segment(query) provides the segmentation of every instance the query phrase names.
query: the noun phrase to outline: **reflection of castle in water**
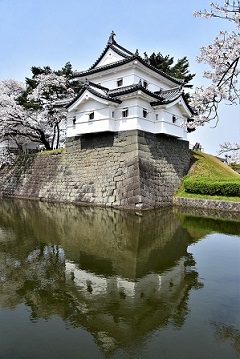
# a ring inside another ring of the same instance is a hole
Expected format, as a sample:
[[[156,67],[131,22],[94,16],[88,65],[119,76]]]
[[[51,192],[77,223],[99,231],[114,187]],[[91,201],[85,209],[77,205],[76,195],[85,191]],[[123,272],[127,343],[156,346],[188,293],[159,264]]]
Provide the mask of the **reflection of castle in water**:
[[[125,346],[133,341],[143,337],[150,331],[170,323],[175,326],[181,326],[184,322],[188,311],[187,306],[187,300],[189,292],[193,287],[198,288],[197,274],[192,267],[195,263],[187,252],[187,248],[192,240],[187,231],[182,228],[178,220],[168,210],[144,213],[140,218],[133,213],[110,212],[109,223],[106,219],[107,211],[92,212],[90,224],[86,218],[82,222],[79,229],[79,235],[71,239],[71,244],[64,246],[66,258],[65,263],[66,281],[78,311],[74,319],[74,325],[84,325],[95,337],[99,345],[106,351],[111,351],[120,346]],[[98,237],[94,231],[82,230],[90,227],[99,231]],[[114,238],[118,231],[118,241]]]
[[[11,290],[11,296],[20,302],[25,301],[31,305],[34,318],[39,317],[47,318],[53,315],[58,315],[72,325],[84,327],[94,336],[98,344],[108,354],[117,348],[126,346],[136,340],[143,339],[150,331],[169,324],[180,326],[184,323],[188,310],[187,306],[189,291],[199,286],[196,273],[193,268],[194,262],[186,247],[193,241],[187,230],[182,227],[177,217],[172,214],[171,210],[149,211],[140,216],[132,212],[123,212],[115,210],[98,209],[30,202],[25,203],[20,201],[13,204],[12,209],[9,201],[5,209],[2,202],[0,227],[8,228],[15,233],[14,242],[5,244],[2,261],[6,264],[6,255],[11,259],[12,267],[18,263],[18,268],[8,268],[8,273],[4,268],[6,280],[2,285],[8,283]]]
[[[144,337],[148,332],[171,323],[174,326],[180,327],[184,322],[188,311],[187,306],[187,300],[190,289],[198,286],[197,275],[188,265],[189,260],[191,256],[180,258],[175,266],[161,273],[150,273],[135,281],[116,276],[112,276],[108,277],[95,274],[81,269],[74,263],[69,261],[65,261],[66,269],[66,283],[72,290],[72,298],[74,298],[78,312],[74,320],[74,325],[83,324],[94,335],[96,339],[105,351],[111,351],[120,346],[125,346],[133,341]]]

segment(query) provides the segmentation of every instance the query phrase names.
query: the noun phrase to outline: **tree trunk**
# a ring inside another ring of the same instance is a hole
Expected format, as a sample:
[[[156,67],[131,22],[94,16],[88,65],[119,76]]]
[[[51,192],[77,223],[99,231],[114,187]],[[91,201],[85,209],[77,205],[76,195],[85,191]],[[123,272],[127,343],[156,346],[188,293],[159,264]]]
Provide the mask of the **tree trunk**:
[[[44,146],[45,146],[46,150],[51,150],[52,148],[48,140],[47,140],[43,131],[39,131],[40,133],[40,140]]]
[[[59,147],[60,133],[59,124],[56,125],[57,129],[57,135],[56,148],[60,148]]]

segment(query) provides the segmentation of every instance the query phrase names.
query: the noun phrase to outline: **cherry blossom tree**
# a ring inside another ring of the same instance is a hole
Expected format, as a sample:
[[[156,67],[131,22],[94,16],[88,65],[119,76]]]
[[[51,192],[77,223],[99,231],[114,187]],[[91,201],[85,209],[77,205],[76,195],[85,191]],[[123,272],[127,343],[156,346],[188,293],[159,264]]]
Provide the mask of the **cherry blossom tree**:
[[[24,142],[30,142],[30,141],[42,144],[48,149],[52,148],[49,140],[50,136],[50,130],[51,126],[45,118],[44,116],[44,112],[40,109],[25,108],[17,102],[18,96],[22,94],[25,90],[24,85],[14,80],[4,80],[0,85],[0,115],[1,119],[0,128],[0,137],[1,141],[10,141],[15,143],[21,153],[21,144]],[[18,91],[22,88],[22,93]]]
[[[48,130],[51,134],[48,138],[50,139],[50,149],[59,147],[60,139],[62,132],[62,140],[65,136],[66,118],[66,111],[64,105],[67,104],[74,95],[74,90],[68,86],[68,82],[65,76],[59,75],[53,72],[47,74],[41,74],[35,77],[35,81],[37,82],[37,86],[33,90],[29,96],[28,94],[28,99],[33,106],[33,108],[39,108],[41,112],[41,116],[45,119]]]
[[[232,163],[239,164],[240,164],[240,144],[238,143],[225,142],[222,144],[220,144],[220,149],[218,152],[219,155],[225,154],[226,160],[226,162],[232,164]],[[227,160],[229,159],[230,161]]]
[[[214,39],[213,43],[200,49],[200,56],[196,58],[198,62],[204,62],[210,66],[210,70],[204,72],[203,76],[212,82],[206,87],[202,86],[196,88],[191,100],[191,105],[195,111],[194,121],[190,122],[188,125],[193,128],[204,124],[214,119],[218,124],[218,107],[220,102],[224,101],[229,105],[239,104],[240,96],[239,88],[237,84],[240,71],[239,67],[240,49],[240,36],[239,32],[240,26],[240,1],[225,1],[223,7],[215,3],[211,3],[211,11],[196,11],[193,15],[208,19],[211,18],[218,18],[226,20],[232,23],[235,28],[232,32],[222,31]]]
[[[65,130],[65,123],[66,115],[64,105],[74,94],[74,90],[69,87],[66,75],[58,75],[49,69],[47,73],[40,73],[33,78],[32,82],[35,86],[30,86],[14,80],[4,80],[0,82],[0,116],[1,120],[0,127],[0,141],[10,141],[15,142],[21,152],[21,144],[24,142],[33,142],[37,144],[42,145],[47,149],[59,148],[61,131],[63,134]]]
[[[27,118],[27,113],[15,100],[23,93],[25,89],[25,85],[21,82],[15,80],[9,79],[11,80],[4,80],[0,82],[0,116],[1,120],[0,125],[0,141],[2,142],[7,140],[13,141],[20,148],[20,135],[23,131],[23,124]]]

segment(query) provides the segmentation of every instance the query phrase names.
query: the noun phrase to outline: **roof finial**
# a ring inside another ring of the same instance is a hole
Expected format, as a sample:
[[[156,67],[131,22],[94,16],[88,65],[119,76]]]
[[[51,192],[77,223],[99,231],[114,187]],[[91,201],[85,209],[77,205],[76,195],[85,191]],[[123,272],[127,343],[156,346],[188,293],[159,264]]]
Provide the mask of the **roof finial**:
[[[114,41],[114,36],[116,36],[115,32],[113,30],[110,35],[108,40],[108,44],[112,44],[115,40]]]
[[[150,63],[150,61],[148,56],[146,52],[144,52],[144,61],[148,63],[149,65]]]

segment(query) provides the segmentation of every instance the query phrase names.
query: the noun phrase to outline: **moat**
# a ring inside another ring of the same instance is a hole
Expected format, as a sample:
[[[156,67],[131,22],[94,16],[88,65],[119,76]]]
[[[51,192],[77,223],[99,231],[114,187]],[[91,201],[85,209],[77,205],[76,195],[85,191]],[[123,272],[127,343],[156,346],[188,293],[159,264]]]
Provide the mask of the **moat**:
[[[24,358],[42,359],[47,358],[141,358],[200,359],[205,358],[232,359],[240,357],[240,214],[223,213],[171,208],[138,212],[50,203],[8,199],[1,199],[0,204],[0,317],[1,359]]]

